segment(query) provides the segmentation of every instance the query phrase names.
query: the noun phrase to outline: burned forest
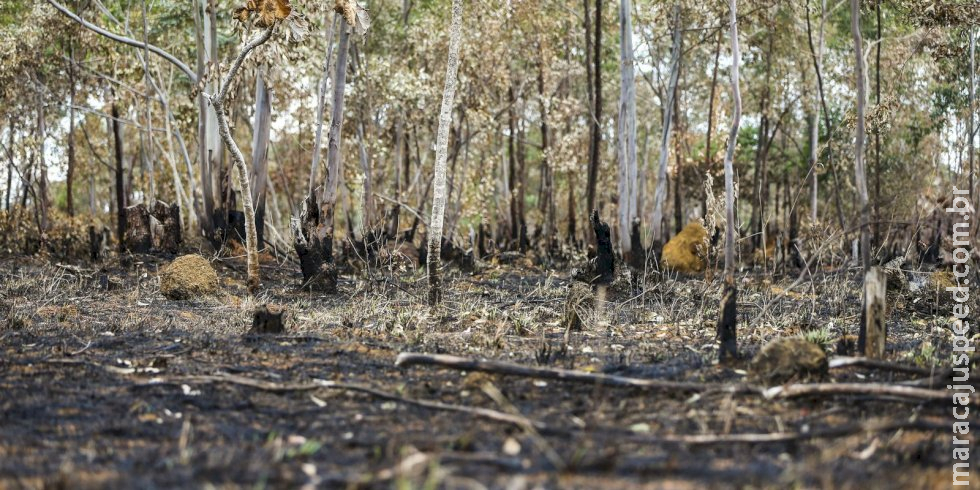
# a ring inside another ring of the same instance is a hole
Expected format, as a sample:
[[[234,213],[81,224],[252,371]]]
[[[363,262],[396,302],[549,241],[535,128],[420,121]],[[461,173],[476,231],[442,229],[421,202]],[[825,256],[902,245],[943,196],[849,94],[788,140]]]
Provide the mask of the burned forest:
[[[95,488],[696,489],[708,488],[937,489],[979,487],[980,361],[977,183],[980,118],[977,95],[980,4],[975,0],[185,0],[0,0],[0,489]]]

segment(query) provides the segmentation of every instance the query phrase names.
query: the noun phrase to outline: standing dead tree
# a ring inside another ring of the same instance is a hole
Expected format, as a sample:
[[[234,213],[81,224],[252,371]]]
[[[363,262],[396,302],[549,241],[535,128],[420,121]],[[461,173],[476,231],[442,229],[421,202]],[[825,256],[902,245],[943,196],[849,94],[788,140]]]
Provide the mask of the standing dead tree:
[[[433,180],[433,201],[428,233],[427,268],[429,287],[428,301],[431,307],[437,305],[441,298],[440,274],[442,233],[446,200],[446,165],[448,148],[449,128],[452,121],[452,110],[456,89],[459,51],[461,42],[462,0],[453,0],[449,44],[445,82],[439,118],[436,147],[435,174]]]
[[[331,120],[328,136],[327,170],[326,181],[318,195],[314,188],[304,202],[300,218],[293,222],[294,247],[299,257],[303,279],[303,288],[331,293],[336,292],[337,274],[333,261],[334,216],[340,178],[341,138],[344,119],[344,93],[346,85],[348,60],[352,30],[358,34],[363,34],[369,26],[370,21],[365,10],[352,0],[338,0],[334,11],[345,20],[341,24],[335,73]],[[315,154],[311,170],[311,181],[315,178],[319,157]],[[318,116],[316,133],[322,134],[322,117]],[[315,153],[320,150],[318,144],[314,149]],[[328,51],[327,62],[328,67],[330,55]],[[327,36],[332,39],[332,31]]]
[[[851,12],[851,31],[853,39],[855,52],[855,75],[857,102],[856,107],[855,142],[854,150],[855,156],[855,184],[858,194],[858,205],[860,212],[860,250],[863,269],[866,277],[870,267],[871,256],[870,251],[870,220],[869,199],[865,168],[864,148],[865,144],[866,82],[866,69],[863,51],[863,42],[860,27],[860,0],[851,0],[850,4]],[[859,329],[858,351],[864,352],[867,333],[866,322],[862,319]],[[864,303],[868,301],[867,295],[864,295]]]
[[[725,246],[725,283],[717,329],[717,335],[720,343],[719,360],[723,362],[737,356],[736,314],[737,287],[735,281],[735,247],[734,178],[733,163],[741,117],[742,105],[739,83],[739,69],[740,55],[737,24],[737,7],[736,0],[729,0],[730,12],[731,64],[731,80],[733,103],[732,123],[724,162],[726,221]]]
[[[671,136],[673,118],[674,102],[678,82],[680,66],[682,31],[680,21],[680,5],[675,3],[673,15],[674,28],[669,85],[667,89],[666,98],[663,113],[663,127],[656,184],[654,196],[654,206],[651,224],[652,230],[652,247],[655,254],[662,248],[664,239],[663,226],[664,209],[667,193],[667,178],[668,148]]]
[[[620,56],[621,88],[618,127],[619,159],[619,232],[620,244],[624,260],[635,267],[642,268],[644,261],[642,257],[642,250],[633,250],[630,231],[634,220],[637,216],[637,187],[636,116],[636,103],[633,46],[632,37],[631,0],[620,0]]]

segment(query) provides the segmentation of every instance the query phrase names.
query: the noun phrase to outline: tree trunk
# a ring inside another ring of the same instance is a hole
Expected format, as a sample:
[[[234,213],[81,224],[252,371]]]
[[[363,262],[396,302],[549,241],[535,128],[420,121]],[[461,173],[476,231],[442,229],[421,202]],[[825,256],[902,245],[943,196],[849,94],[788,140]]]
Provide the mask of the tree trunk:
[[[673,16],[674,20],[674,29],[672,50],[670,79],[663,110],[663,125],[656,185],[654,196],[654,208],[651,222],[652,234],[652,248],[656,254],[663,246],[664,235],[663,230],[664,213],[667,191],[667,165],[672,126],[674,98],[678,82],[681,54],[682,31],[680,19],[680,5],[675,3]]]
[[[708,121],[706,136],[704,163],[704,172],[709,173],[713,173],[713,158],[712,141],[714,118],[715,101],[721,44],[722,38],[722,30],[719,29],[716,44],[709,100]],[[707,215],[707,194],[711,190],[705,189],[705,198],[702,202],[702,214],[706,219]],[[708,231],[713,234],[713,229]]]
[[[881,224],[880,209],[880,183],[882,170],[881,163],[881,146],[879,125],[876,125],[874,132],[874,148],[875,154],[873,210],[874,222],[872,229],[873,234],[871,243],[880,244],[880,228]],[[882,37],[881,6],[880,2],[876,2],[875,6],[876,12],[876,41],[875,93],[876,105],[881,105],[881,55]]]
[[[340,19],[340,14],[334,12],[334,18],[332,22],[328,20],[324,23],[328,25],[326,33],[327,45],[327,53],[319,86],[318,95],[318,102],[316,116],[316,127],[308,189],[310,196],[314,193],[320,162],[322,138],[323,118],[326,101],[326,92],[329,81],[329,75],[331,62],[333,51],[333,36]],[[329,20],[329,10],[327,16]]]
[[[114,155],[115,159],[115,184],[116,200],[117,222],[117,236],[119,251],[123,252],[125,249],[124,239],[126,230],[126,199],[124,181],[125,174],[123,161],[124,155],[124,150],[121,125],[119,121],[119,113],[116,101],[114,100],[111,106],[111,122],[115,151]]]
[[[75,92],[74,50],[70,39],[69,41],[69,62],[68,73],[69,95],[68,121],[69,125],[67,140],[67,160],[66,183],[66,210],[69,217],[74,217],[73,183],[76,164],[75,145]]]
[[[592,56],[592,81],[594,85],[592,92],[592,103],[590,118],[591,122],[590,131],[590,141],[588,175],[586,200],[587,212],[596,209],[596,189],[600,163],[602,106],[601,45],[602,8],[602,0],[596,0],[594,21],[595,27],[594,46]],[[585,1],[586,9],[585,15],[587,32],[589,27],[588,20],[588,4],[587,0]]]
[[[323,240],[333,240],[334,232],[333,225],[338,188],[341,175],[340,161],[341,155],[341,139],[343,123],[344,93],[346,82],[350,34],[350,26],[342,25],[340,35],[334,85],[331,126],[328,134],[327,175],[326,184],[321,194],[320,211],[320,225],[322,229],[318,231]],[[332,254],[326,257],[332,263]]]
[[[819,36],[819,49],[814,46],[809,13],[809,0],[807,0],[807,11],[806,20],[808,43],[814,65],[817,82],[817,86],[821,105],[828,145],[827,146],[828,155],[827,159],[834,182],[834,203],[839,225],[842,230],[847,230],[843,214],[843,210],[840,198],[840,190],[841,186],[837,175],[831,142],[833,130],[824,91],[821,71],[824,42],[824,25],[826,18],[826,0],[822,0],[820,29]]]
[[[229,87],[246,56],[254,49],[269,40],[274,28],[270,27],[247,43],[232,64],[222,80],[217,94],[209,97],[217,120],[219,134],[230,152],[233,161],[238,171],[242,193],[242,201],[245,223],[247,271],[247,287],[250,294],[256,293],[260,284],[258,258],[258,251],[256,227],[249,173],[243,154],[231,135],[225,112],[224,105]]]
[[[428,233],[427,268],[429,287],[429,306],[434,306],[439,303],[442,295],[440,279],[442,232],[446,199],[446,164],[448,147],[449,129],[457,82],[458,57],[461,42],[462,0],[453,0],[451,24],[449,34],[450,38],[444,90],[440,111],[436,146],[435,173],[433,179],[433,196],[432,211]]]
[[[631,0],[621,0],[619,12],[620,24],[620,57],[621,87],[618,124],[619,160],[619,236],[623,259],[630,264],[634,264],[630,232],[632,222],[637,216],[637,196],[636,127],[636,113],[634,59],[632,37]]]
[[[865,275],[869,271],[871,258],[870,250],[869,209],[869,200],[865,169],[864,151],[865,141],[865,113],[867,96],[866,91],[866,70],[863,52],[863,42],[860,27],[860,0],[851,0],[851,32],[853,39],[855,54],[855,75],[857,99],[855,138],[855,185],[857,189],[861,228],[860,237],[860,248],[862,264]],[[863,320],[860,325],[858,350],[864,352],[866,333],[865,324]]]
[[[975,104],[976,88],[976,68],[975,63],[976,33],[973,27],[969,33],[969,86],[968,101],[969,105],[968,126],[968,139],[969,191],[970,201],[974,203],[974,184],[975,138],[977,109]]]
[[[214,223],[214,194],[211,159],[215,149],[211,144],[213,139],[209,124],[212,112],[209,108],[207,100],[203,91],[198,96],[198,159],[200,167],[201,190],[203,201],[203,214],[198,216],[202,230],[208,239],[213,239],[215,230]],[[195,41],[196,45],[196,77],[203,81],[208,64],[211,59],[209,49],[210,43],[206,43],[207,32],[211,32],[207,27],[211,25],[207,11],[209,7],[205,7],[200,0],[194,0]],[[213,90],[213,84],[209,84],[207,90]]]
[[[255,204],[256,228],[256,241],[260,249],[264,248],[264,227],[268,178],[268,150],[271,126],[271,95],[265,82],[265,67],[263,66],[257,71],[255,86],[255,105],[253,125],[252,154],[251,168],[252,200]]]
[[[720,344],[719,359],[722,363],[737,356],[737,332],[736,328],[737,306],[737,286],[735,280],[735,222],[734,199],[734,176],[733,163],[741,117],[741,98],[739,84],[739,72],[740,54],[738,38],[736,0],[729,0],[730,19],[731,57],[731,79],[733,106],[732,123],[725,158],[725,194],[726,216],[725,251],[725,283],[717,332]]]
[[[39,145],[38,156],[38,188],[39,192],[37,203],[38,209],[40,213],[40,226],[42,232],[47,231],[49,226],[49,209],[50,203],[48,195],[48,176],[45,150],[46,128],[44,105],[43,100],[39,95],[37,109],[37,128]]]

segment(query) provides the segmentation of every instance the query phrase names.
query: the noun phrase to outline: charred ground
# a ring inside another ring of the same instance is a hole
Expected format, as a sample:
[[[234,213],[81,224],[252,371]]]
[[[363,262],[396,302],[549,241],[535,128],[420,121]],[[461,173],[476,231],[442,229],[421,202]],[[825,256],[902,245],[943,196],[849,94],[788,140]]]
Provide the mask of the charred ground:
[[[533,265],[485,263],[474,273],[449,272],[442,311],[434,315],[425,305],[425,276],[418,270],[360,272],[344,276],[337,296],[298,292],[296,267],[265,260],[263,293],[246,300],[242,259],[216,257],[213,263],[223,284],[219,296],[186,301],[167,300],[159,292],[158,268],[169,261],[151,256],[129,256],[104,264],[55,264],[46,259],[11,257],[0,262],[0,434],[0,487],[62,487],[321,486],[363,488],[435,485],[448,488],[696,488],[714,487],[945,488],[950,480],[949,405],[871,396],[829,396],[771,400],[754,393],[686,392],[624,388],[468,372],[425,366],[397,368],[394,359],[402,351],[441,353],[644,378],[709,383],[745,383],[748,360],[770,339],[803,334],[833,351],[842,337],[855,332],[861,303],[855,276],[846,270],[820,272],[793,292],[753,274],[741,275],[739,348],[745,360],[719,367],[714,328],[722,285],[699,277],[646,279],[624,294],[598,298],[583,319],[583,330],[566,333],[562,325],[570,274]],[[862,368],[830,369],[831,380],[898,383],[944,369],[950,357],[948,318],[933,293],[894,296],[889,325],[888,358],[919,370],[908,374]],[[254,308],[269,302],[288,310],[286,335],[247,336]],[[486,408],[535,421],[535,428],[498,422],[466,412],[419,406],[405,400]],[[733,434],[789,434],[783,439],[748,442],[725,438]],[[381,395],[328,386],[309,388],[318,379],[382,391]]]

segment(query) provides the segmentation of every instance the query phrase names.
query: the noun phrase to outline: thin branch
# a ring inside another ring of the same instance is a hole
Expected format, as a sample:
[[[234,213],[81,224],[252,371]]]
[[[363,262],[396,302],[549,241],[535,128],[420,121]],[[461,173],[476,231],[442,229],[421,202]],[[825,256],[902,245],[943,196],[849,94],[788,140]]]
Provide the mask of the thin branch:
[[[166,51],[154,45],[150,45],[124,36],[113,33],[83,19],[64,6],[54,0],[47,0],[52,6],[69,18],[90,30],[115,41],[131,46],[149,50],[173,64],[185,74],[191,80],[192,84],[196,84],[198,79],[194,72],[185,64],[175,57]]]
[[[432,365],[468,371],[478,371],[490,373],[600,385],[669,391],[698,392],[717,390],[735,392],[760,392],[760,390],[747,385],[716,385],[708,383],[682,382],[628,377],[558,368],[548,368],[529,366],[500,361],[482,360],[437,354],[399,353],[395,365],[399,367],[407,367],[415,365]]]
[[[226,374],[178,377],[152,380],[149,385],[164,383],[172,384],[191,383],[226,383],[249,387],[269,392],[278,393],[301,391],[313,391],[321,389],[330,389],[365,393],[377,398],[428,409],[464,413],[481,418],[512,425],[522,429],[549,430],[547,425],[522,416],[509,414],[490,409],[450,404],[440,402],[408,398],[363,385],[316,379],[310,383],[277,383],[242,376]]]

